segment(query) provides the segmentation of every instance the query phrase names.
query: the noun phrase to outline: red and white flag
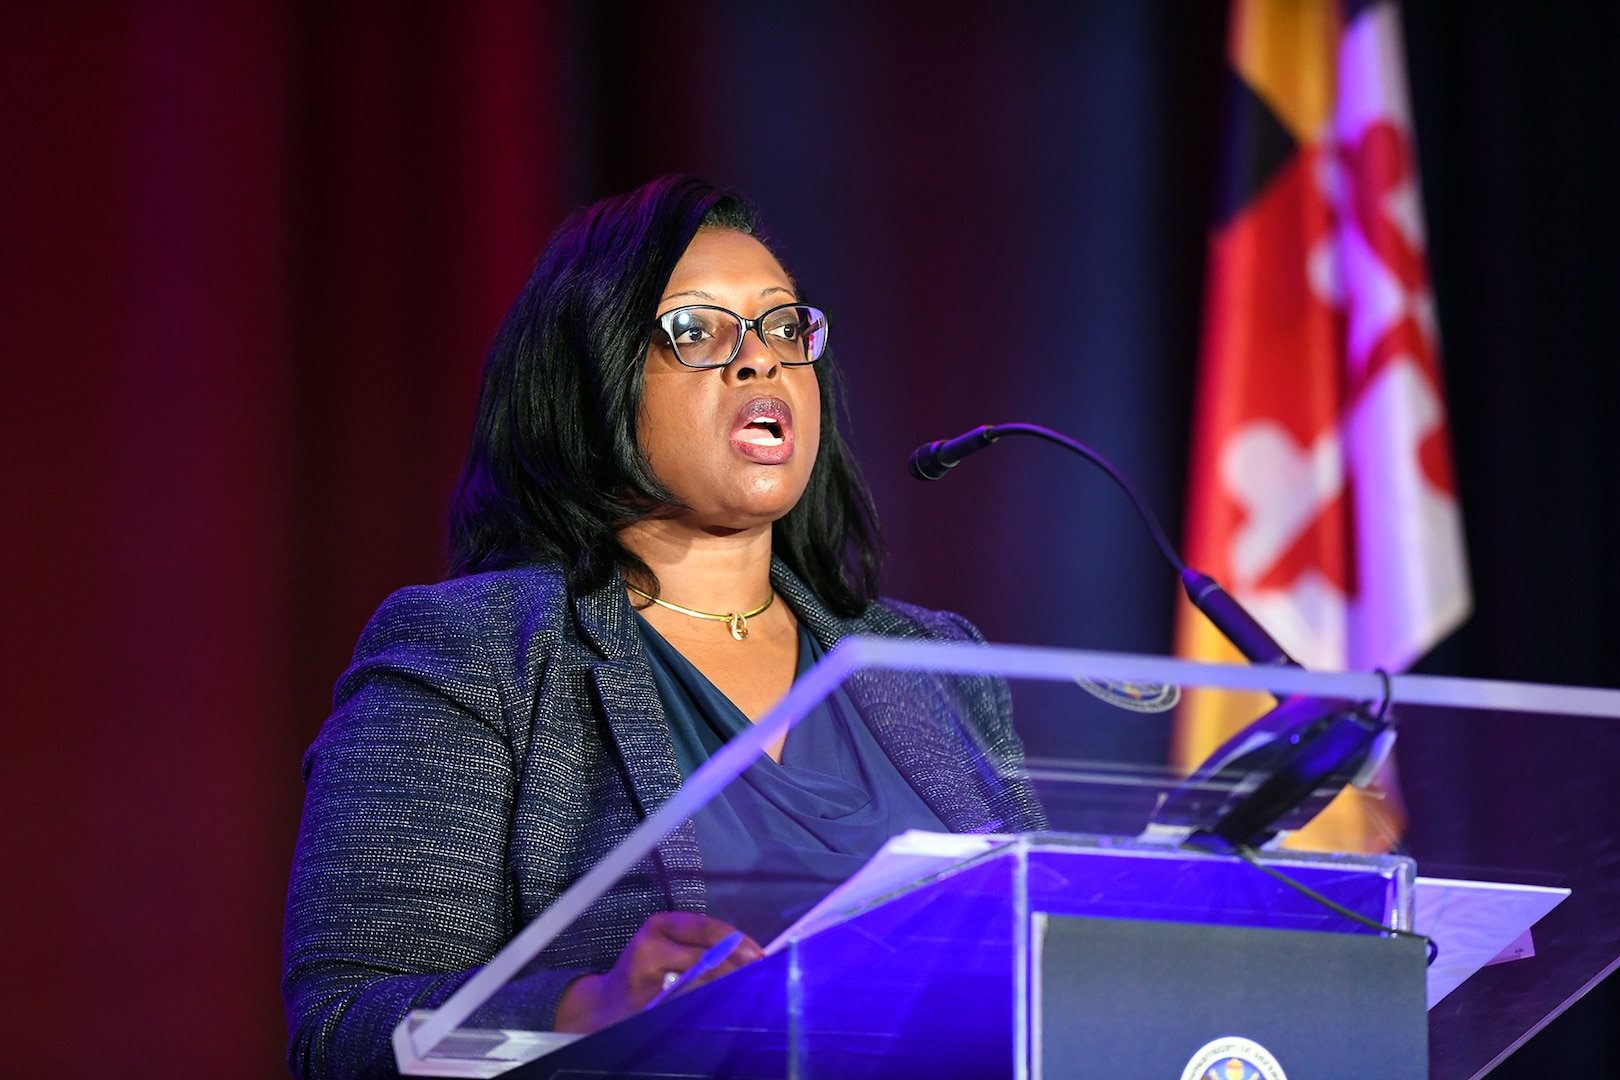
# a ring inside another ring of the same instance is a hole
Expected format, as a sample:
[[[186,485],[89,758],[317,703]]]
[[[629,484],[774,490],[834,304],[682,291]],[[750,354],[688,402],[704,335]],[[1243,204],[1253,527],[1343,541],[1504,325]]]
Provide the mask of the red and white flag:
[[[1402,670],[1467,618],[1471,606],[1461,517],[1452,469],[1398,6],[1394,2],[1340,3],[1330,0],[1233,0],[1227,50],[1232,104],[1227,178],[1212,239],[1192,448],[1186,540],[1187,562],[1215,576],[1308,669]],[[1398,838],[1404,819],[1389,776],[1378,791],[1348,794],[1295,839],[1307,847],[1382,851]],[[1258,696],[1190,692],[1178,719],[1176,761],[1188,768],[1267,706]],[[1177,652],[1192,659],[1237,661],[1239,656],[1189,604],[1178,618]]]

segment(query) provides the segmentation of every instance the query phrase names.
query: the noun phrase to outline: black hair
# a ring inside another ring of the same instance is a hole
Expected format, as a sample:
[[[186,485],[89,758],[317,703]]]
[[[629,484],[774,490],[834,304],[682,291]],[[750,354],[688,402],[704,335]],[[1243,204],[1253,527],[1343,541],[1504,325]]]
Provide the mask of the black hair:
[[[767,243],[756,211],[741,198],[694,177],[665,176],[625,194],[603,200],[573,215],[554,234],[499,329],[485,363],[480,400],[466,464],[454,497],[449,520],[450,575],[458,576],[538,561],[557,561],[574,590],[590,591],[605,585],[617,568],[657,587],[650,569],[618,540],[621,526],[677,501],[650,470],[636,438],[645,356],[663,289],[700,226],[736,229]],[[830,348],[813,366],[821,394],[821,439],[806,490],[796,506],[773,526],[773,550],[832,611],[845,616],[857,615],[876,594],[883,550],[871,496],[837,427],[840,396]]]

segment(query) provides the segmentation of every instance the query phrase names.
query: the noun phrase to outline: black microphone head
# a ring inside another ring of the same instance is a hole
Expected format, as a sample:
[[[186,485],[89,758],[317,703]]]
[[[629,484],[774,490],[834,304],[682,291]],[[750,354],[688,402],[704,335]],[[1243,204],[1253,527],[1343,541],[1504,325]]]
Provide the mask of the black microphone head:
[[[951,466],[941,460],[939,451],[943,445],[943,441],[937,440],[917,448],[910,457],[908,465],[910,473],[919,480],[937,480],[942,478]]]
[[[998,429],[990,425],[983,425],[952,439],[935,441],[918,448],[912,455],[909,464],[912,475],[922,480],[936,480],[942,478],[947,471],[967,456],[995,442],[999,434]]]

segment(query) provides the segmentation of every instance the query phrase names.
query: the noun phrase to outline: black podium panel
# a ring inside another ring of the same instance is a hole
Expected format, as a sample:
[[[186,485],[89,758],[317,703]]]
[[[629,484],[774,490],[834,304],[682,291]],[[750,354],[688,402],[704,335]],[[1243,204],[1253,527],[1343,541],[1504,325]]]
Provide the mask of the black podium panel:
[[[1290,1078],[1422,1080],[1428,1076],[1424,946],[1413,939],[1244,927],[1047,916],[1039,959],[1038,1032],[1040,1075],[1048,1080],[1093,1076],[1117,1080],[1160,1080],[1179,1077],[1201,1048],[1222,1037],[1239,1036],[1265,1047]]]

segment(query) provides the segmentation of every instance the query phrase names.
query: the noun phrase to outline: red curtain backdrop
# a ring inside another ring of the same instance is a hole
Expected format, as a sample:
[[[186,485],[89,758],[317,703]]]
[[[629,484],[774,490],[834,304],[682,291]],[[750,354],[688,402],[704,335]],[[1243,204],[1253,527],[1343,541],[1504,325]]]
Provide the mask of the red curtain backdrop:
[[[483,347],[565,204],[565,105],[557,12],[543,4],[285,6],[261,3],[10,6],[0,21],[0,115],[5,423],[0,428],[8,513],[4,632],[7,976],[0,1013],[12,1035],[1,1070],[12,1076],[282,1076],[285,1038],[278,988],[281,904],[301,796],[296,761],[326,713],[331,684],[368,613],[390,589],[443,575],[443,516],[464,449]]]

